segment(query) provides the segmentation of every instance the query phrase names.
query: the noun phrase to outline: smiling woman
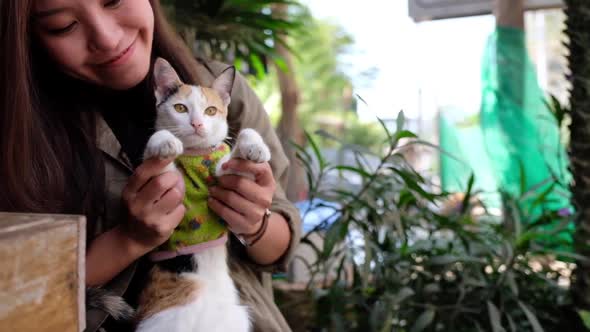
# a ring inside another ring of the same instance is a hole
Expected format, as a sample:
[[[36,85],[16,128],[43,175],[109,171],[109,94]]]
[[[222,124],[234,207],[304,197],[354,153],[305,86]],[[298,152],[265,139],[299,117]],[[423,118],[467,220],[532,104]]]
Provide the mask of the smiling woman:
[[[149,1],[125,1],[119,0],[107,1],[39,0],[34,2],[34,25],[38,38],[51,57],[59,64],[62,70],[71,76],[92,83],[118,89],[128,89],[138,84],[147,75],[150,65],[150,58],[154,25],[154,18]]]
[[[102,286],[134,304],[150,265],[142,257],[167,240],[184,215],[182,182],[178,174],[163,171],[172,160],[141,159],[148,138],[153,134],[156,104],[150,72],[156,57],[167,59],[184,83],[209,85],[228,65],[195,59],[166,22],[158,0],[0,0],[0,97],[0,211],[78,214],[85,215],[88,221],[88,237],[86,263],[86,282],[88,286]],[[282,187],[285,183],[288,163],[261,103],[241,76],[237,75],[233,83],[227,119],[233,138],[241,128],[254,128],[270,148],[273,159],[256,167],[236,160],[226,163],[230,168],[258,174],[253,180],[220,176],[218,190],[211,194],[210,207],[239,233],[258,235],[256,244],[244,246],[234,237],[230,242],[230,268],[244,304],[250,306],[255,330],[272,331],[290,331],[273,301],[268,271],[285,268],[287,261],[298,242],[299,218],[297,211],[286,199]],[[100,327],[109,331],[126,331],[124,324],[111,320],[102,310],[87,308],[87,331],[96,331]],[[268,208],[274,212],[270,216],[264,212]]]

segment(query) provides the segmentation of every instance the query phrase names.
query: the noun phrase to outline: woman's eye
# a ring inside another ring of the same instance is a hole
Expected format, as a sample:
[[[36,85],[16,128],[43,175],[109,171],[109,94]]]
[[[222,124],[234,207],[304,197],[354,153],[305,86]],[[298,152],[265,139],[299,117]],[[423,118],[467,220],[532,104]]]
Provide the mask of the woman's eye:
[[[205,110],[205,114],[211,116],[215,115],[217,113],[217,109],[214,107],[209,107]]]
[[[112,1],[107,1],[104,6],[106,7],[115,8],[119,6],[121,4],[122,0],[110,0]]]
[[[185,105],[181,104],[175,104],[174,107],[175,111],[179,113],[186,113],[188,112],[188,108]]]
[[[75,26],[76,26],[77,22],[74,22],[69,25],[63,28],[52,29],[48,29],[49,33],[55,35],[61,35],[69,32],[72,31]]]

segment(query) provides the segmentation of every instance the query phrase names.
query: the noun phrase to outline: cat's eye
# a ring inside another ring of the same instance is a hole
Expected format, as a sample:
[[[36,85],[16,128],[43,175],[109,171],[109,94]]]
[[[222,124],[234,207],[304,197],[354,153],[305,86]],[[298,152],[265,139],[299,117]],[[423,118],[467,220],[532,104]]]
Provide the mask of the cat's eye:
[[[214,116],[217,112],[217,108],[213,107],[209,107],[205,110],[205,114],[209,116]]]
[[[175,111],[179,113],[186,113],[188,112],[188,108],[183,104],[175,104],[174,107]]]

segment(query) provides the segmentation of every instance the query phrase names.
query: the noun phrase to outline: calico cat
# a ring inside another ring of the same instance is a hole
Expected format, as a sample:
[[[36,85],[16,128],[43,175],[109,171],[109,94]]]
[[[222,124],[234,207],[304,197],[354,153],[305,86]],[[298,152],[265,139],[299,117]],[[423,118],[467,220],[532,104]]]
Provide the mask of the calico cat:
[[[207,187],[215,182],[215,178],[225,173],[220,166],[231,158],[241,158],[260,163],[270,161],[270,151],[259,134],[253,129],[241,129],[232,150],[223,142],[228,136],[227,116],[231,90],[236,70],[232,66],[217,77],[210,88],[184,84],[168,62],[159,57],[154,66],[155,93],[157,102],[156,132],[149,138],[143,158],[176,158],[165,171],[178,171],[183,175],[186,191],[183,203],[187,208],[184,219],[175,230],[171,238],[150,256],[156,263],[150,274],[149,282],[142,293],[136,318],[138,322],[137,332],[163,331],[190,332],[235,331],[249,331],[251,327],[247,308],[240,304],[238,292],[230,276],[227,261],[227,226],[207,206]]]

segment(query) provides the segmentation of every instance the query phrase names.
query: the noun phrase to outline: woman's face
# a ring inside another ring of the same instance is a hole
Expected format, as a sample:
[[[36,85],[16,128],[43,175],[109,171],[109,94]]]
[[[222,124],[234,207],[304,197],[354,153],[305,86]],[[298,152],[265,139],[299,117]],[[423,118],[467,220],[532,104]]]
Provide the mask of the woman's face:
[[[38,38],[62,71],[71,76],[101,86],[118,90],[124,90],[135,86],[145,78],[149,70],[153,36],[154,18],[151,6],[148,0],[35,0],[32,20]]]

